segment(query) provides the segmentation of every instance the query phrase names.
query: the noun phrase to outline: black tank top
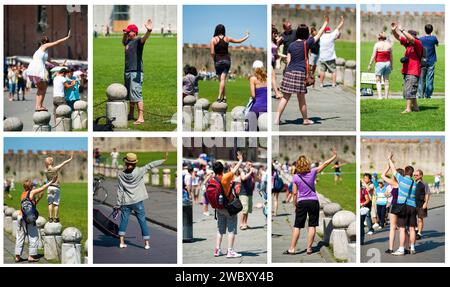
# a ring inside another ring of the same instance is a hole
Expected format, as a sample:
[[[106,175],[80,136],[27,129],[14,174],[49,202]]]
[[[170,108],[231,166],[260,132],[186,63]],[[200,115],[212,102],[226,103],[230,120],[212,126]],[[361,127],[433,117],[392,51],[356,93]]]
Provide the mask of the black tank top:
[[[214,48],[215,54],[215,62],[222,60],[226,60],[230,61],[230,56],[228,50],[229,43],[224,40],[224,36],[221,37],[219,36],[218,35],[219,41],[215,46]]]

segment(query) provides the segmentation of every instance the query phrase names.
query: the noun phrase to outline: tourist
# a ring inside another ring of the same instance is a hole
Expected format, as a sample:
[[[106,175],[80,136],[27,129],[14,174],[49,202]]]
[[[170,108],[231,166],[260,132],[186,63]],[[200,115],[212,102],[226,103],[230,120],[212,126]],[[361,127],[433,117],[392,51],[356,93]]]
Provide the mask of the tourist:
[[[319,37],[320,39],[319,59],[320,71],[320,86],[323,87],[324,85],[325,74],[328,70],[332,75],[332,86],[336,88],[336,62],[335,41],[339,38],[341,33],[340,31],[344,24],[344,18],[342,15],[340,18],[340,22],[334,31],[332,32],[330,27],[325,27],[325,33]]]
[[[434,74],[435,66],[437,59],[436,52],[436,48],[439,44],[437,37],[433,33],[433,26],[430,24],[428,24],[424,27],[426,35],[419,38],[423,46],[426,51],[426,65],[422,65],[420,77],[418,87],[418,98],[431,98],[434,90]]]
[[[117,148],[113,148],[113,150],[110,154],[111,158],[111,166],[116,169],[118,168],[118,163],[119,151],[118,153]]]
[[[145,184],[144,177],[151,169],[161,165],[168,159],[168,154],[167,152],[164,159],[151,162],[141,167],[137,167],[138,159],[136,154],[132,153],[127,153],[124,159],[125,168],[123,171],[119,171],[118,176],[117,203],[114,209],[120,209],[121,212],[119,228],[119,248],[126,248],[125,237],[129,219],[132,212],[136,215],[141,231],[142,236],[145,243],[144,247],[146,250],[150,249],[150,236],[146,220],[146,213],[144,203],[149,197]]]
[[[386,186],[384,180],[380,179],[375,189],[376,197],[376,207],[378,220],[379,224],[379,228],[381,229],[385,227],[386,207],[387,203],[386,190]]]
[[[263,62],[259,60],[255,60],[253,64],[253,73],[249,79],[250,89],[250,93],[252,100],[252,104],[249,112],[246,117],[248,121],[248,131],[256,131],[258,126],[258,119],[261,114],[267,112],[267,74],[264,68]]]
[[[123,29],[122,43],[125,48],[125,60],[124,75],[125,85],[127,89],[130,105],[128,117],[128,120],[134,120],[134,125],[140,125],[144,124],[144,106],[142,92],[142,88],[144,76],[142,56],[145,43],[150,36],[153,27],[152,20],[148,19],[144,24],[146,30],[145,34],[141,37],[138,36],[138,27],[134,24],[129,24],[126,29]],[[134,111],[136,104],[138,111],[138,117],[135,121],[134,114]]]
[[[65,105],[67,104],[65,98],[65,82],[67,81],[65,76],[67,72],[67,68],[61,68],[59,71],[55,72],[55,75],[53,81],[53,111],[55,123],[56,123],[56,112],[57,108],[61,105]]]
[[[319,61],[320,49],[320,40],[319,40],[312,45],[310,52],[309,63],[308,62],[311,75],[315,77],[315,72],[317,68],[317,65]],[[311,37],[315,37],[316,36],[318,32],[316,28],[315,27],[311,27],[311,33],[310,31]]]
[[[405,48],[405,52],[404,57],[401,58],[403,79],[403,96],[406,101],[406,108],[402,113],[418,112],[419,108],[417,102],[418,83],[421,72],[421,59],[423,50],[423,46],[421,42],[417,37],[417,32],[413,30],[406,31],[402,27],[395,23],[391,23],[391,29],[394,36]],[[400,36],[397,30],[398,30],[404,35]]]
[[[245,36],[240,39],[236,39],[226,36],[226,30],[224,25],[220,24],[215,27],[214,34],[210,42],[210,54],[213,60],[217,76],[220,82],[219,89],[218,102],[226,102],[225,87],[226,80],[231,66],[231,59],[229,51],[229,43],[241,43],[245,41],[249,38],[249,34],[247,31]]]
[[[273,203],[272,212],[273,216],[277,216],[278,212],[278,202],[279,194],[284,188],[284,184],[282,179],[280,175],[280,172],[274,164],[272,164],[272,187]]]
[[[240,188],[239,197],[243,206],[243,209],[241,213],[240,229],[243,230],[249,229],[248,222],[248,216],[252,213],[253,205],[253,193],[255,188],[256,182],[255,174],[256,172],[253,167],[253,163],[251,161],[247,161],[244,168],[240,172],[240,177],[241,183]]]
[[[299,108],[303,119],[303,125],[310,125],[315,123],[312,120],[308,119],[307,111],[306,98],[305,96],[307,92],[306,83],[307,77],[309,76],[307,71],[309,68],[308,66],[307,55],[313,44],[319,40],[328,24],[329,20],[328,16],[325,16],[324,22],[321,28],[315,37],[310,37],[309,28],[304,24],[299,25],[296,31],[297,40],[290,45],[287,51],[287,61],[288,65],[282,79],[281,89],[283,96],[278,105],[275,117],[274,124],[279,125],[281,120],[281,116],[287,105],[292,94],[297,94],[299,104]]]
[[[8,69],[7,77],[8,79],[8,89],[9,101],[13,101],[14,100],[14,96],[16,92],[17,75],[15,66],[10,66]]]
[[[341,167],[345,164],[340,164],[339,161],[336,161],[333,167],[334,171],[334,181],[335,185],[342,181],[342,172]]]
[[[182,81],[182,88],[183,98],[186,96],[195,96],[197,100],[199,91],[198,82],[199,79],[197,69],[193,66],[186,65],[184,68],[184,74],[185,74]]]
[[[374,233],[374,229],[372,223],[372,208],[373,204],[372,200],[374,188],[374,185],[372,181],[372,175],[369,173],[365,173],[363,176],[362,186],[364,190],[363,191],[364,199],[367,196],[369,199],[368,203],[365,199],[364,204],[364,205],[360,207],[365,207],[369,210],[365,218],[365,221],[360,223],[362,224],[367,223],[368,231],[367,235],[371,235]]]
[[[417,230],[416,239],[420,241],[422,237],[422,233],[424,226],[424,220],[427,216],[428,206],[430,198],[430,189],[428,184],[423,181],[423,171],[419,169],[414,172],[414,179],[416,183],[416,192],[415,196],[417,212]]]
[[[364,246],[365,240],[364,242],[365,236],[365,231],[364,224],[366,221],[366,217],[370,216],[370,210],[368,206],[371,206],[371,202],[367,189],[364,184],[362,180],[360,183],[360,244]],[[365,174],[364,177],[369,176],[371,175],[369,174]]]
[[[287,59],[288,49],[291,43],[295,42],[298,39],[296,33],[292,28],[292,26],[291,22],[287,20],[283,24],[283,33],[281,34],[281,38],[278,39],[278,46],[283,45],[281,59],[282,61],[285,65],[283,69],[283,75],[288,65]]]
[[[80,100],[80,95],[79,91],[80,85],[80,81],[78,77],[74,76],[73,69],[68,69],[68,70],[65,75],[66,79],[66,80],[64,84],[64,88],[65,98],[67,105],[69,105],[73,112],[74,108],[74,103],[79,100]]]
[[[25,101],[26,87],[26,80],[23,73],[23,70],[19,68],[17,74],[17,100],[20,100],[19,95],[20,97],[20,93],[22,93],[22,101]]]
[[[293,178],[293,194],[296,198],[294,205],[295,209],[295,220],[290,247],[282,254],[293,255],[297,254],[296,249],[297,244],[300,234],[300,230],[305,227],[306,220],[308,216],[307,246],[305,254],[309,255],[313,253],[312,244],[313,244],[316,232],[316,228],[319,224],[319,217],[320,209],[319,200],[316,191],[316,186],[315,182],[316,176],[335,160],[337,156],[336,149],[333,148],[332,157],[327,160],[318,167],[311,169],[311,163],[304,154],[298,157],[296,168],[296,173]]]
[[[434,180],[434,192],[439,194],[440,190],[440,180],[442,175],[441,173],[437,173],[436,175],[435,173]]]
[[[384,98],[388,99],[389,93],[389,76],[393,68],[393,60],[392,43],[388,40],[385,31],[378,34],[377,40],[379,40],[374,44],[373,51],[368,67],[369,72],[372,68],[374,62],[375,64],[375,68],[376,84],[378,96],[378,99],[382,99],[382,81],[384,81]]]
[[[281,38],[280,38],[278,30],[274,27],[272,27],[272,39],[271,56],[272,76],[271,74],[272,90],[275,94],[275,98],[278,99],[282,98],[282,95],[278,88],[277,82],[276,79],[276,72],[275,74],[277,60],[281,57],[278,53],[278,42],[279,42]]]

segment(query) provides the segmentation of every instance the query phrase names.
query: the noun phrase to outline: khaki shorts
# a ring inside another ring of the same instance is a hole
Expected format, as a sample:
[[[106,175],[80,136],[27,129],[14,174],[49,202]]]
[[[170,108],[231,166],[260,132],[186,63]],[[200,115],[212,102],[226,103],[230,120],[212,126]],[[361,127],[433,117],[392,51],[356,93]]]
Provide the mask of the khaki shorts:
[[[414,75],[404,75],[403,92],[403,97],[406,99],[416,99],[418,88],[419,77],[418,77]]]
[[[243,206],[242,214],[247,214],[252,213],[253,200],[253,196],[240,195],[239,198],[240,199]]]
[[[323,72],[328,72],[332,73],[336,72],[336,61],[334,58],[333,60],[325,61],[321,61],[320,64],[320,70]]]

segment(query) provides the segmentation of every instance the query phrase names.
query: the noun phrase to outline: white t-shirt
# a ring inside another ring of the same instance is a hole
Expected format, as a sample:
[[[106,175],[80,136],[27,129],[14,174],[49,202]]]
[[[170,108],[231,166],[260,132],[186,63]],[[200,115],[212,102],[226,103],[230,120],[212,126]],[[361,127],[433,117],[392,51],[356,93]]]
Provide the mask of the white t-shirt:
[[[438,175],[436,175],[434,179],[434,181],[435,183],[440,182],[440,176]]]
[[[62,76],[58,75],[53,80],[53,97],[65,97],[64,90],[64,84],[66,80],[66,78]]]
[[[119,152],[113,152],[115,151],[111,152],[111,156],[113,160],[117,160],[118,156],[119,156]]]
[[[329,61],[335,59],[336,59],[335,46],[335,40],[339,37],[340,33],[337,29],[330,33],[325,33],[321,36],[320,40],[320,44],[319,61]]]
[[[186,187],[191,187],[192,185],[192,175],[188,173],[187,173],[184,178],[184,183]]]
[[[8,70],[8,83],[11,84],[15,84],[16,82],[16,73],[14,71],[10,70],[9,72]]]

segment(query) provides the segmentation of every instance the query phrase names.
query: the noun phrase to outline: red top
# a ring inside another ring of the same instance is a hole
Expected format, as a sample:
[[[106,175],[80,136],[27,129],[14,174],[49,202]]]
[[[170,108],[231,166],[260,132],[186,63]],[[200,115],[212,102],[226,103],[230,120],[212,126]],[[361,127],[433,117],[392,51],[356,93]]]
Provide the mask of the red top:
[[[377,51],[376,53],[375,62],[390,62],[391,56],[391,51]]]
[[[406,50],[404,55],[410,59],[407,63],[403,63],[402,70],[402,74],[410,75],[414,75],[415,76],[420,77],[421,71],[420,59],[422,54],[423,48],[422,43],[416,38],[414,42],[414,45],[410,45],[408,40],[404,37],[401,37],[400,40],[401,45],[405,46]]]
[[[369,194],[368,193],[366,189],[367,188],[360,188],[361,195],[360,196],[360,204],[362,204],[366,202],[365,196]]]

